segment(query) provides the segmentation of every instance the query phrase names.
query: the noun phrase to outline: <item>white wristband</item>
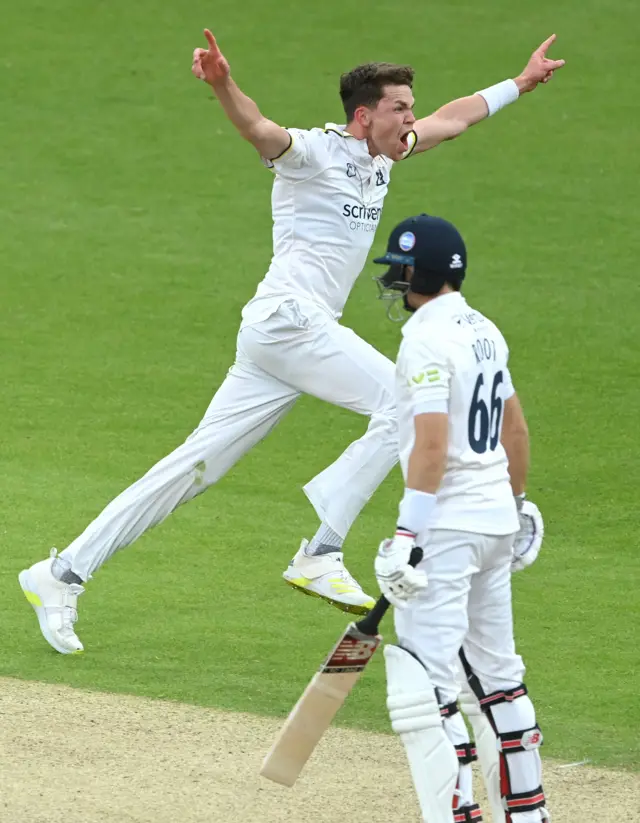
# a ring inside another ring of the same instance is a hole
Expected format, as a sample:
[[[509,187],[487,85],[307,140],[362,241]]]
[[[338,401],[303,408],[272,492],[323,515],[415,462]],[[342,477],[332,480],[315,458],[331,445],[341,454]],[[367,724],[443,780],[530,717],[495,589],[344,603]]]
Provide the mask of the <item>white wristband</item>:
[[[516,101],[519,97],[519,90],[517,85],[513,79],[509,79],[475,93],[482,96],[487,104],[489,112],[489,116],[491,116],[507,105]]]
[[[412,532],[417,535],[426,529],[436,503],[436,495],[431,494],[406,487],[404,495],[399,507],[399,517],[396,525]]]

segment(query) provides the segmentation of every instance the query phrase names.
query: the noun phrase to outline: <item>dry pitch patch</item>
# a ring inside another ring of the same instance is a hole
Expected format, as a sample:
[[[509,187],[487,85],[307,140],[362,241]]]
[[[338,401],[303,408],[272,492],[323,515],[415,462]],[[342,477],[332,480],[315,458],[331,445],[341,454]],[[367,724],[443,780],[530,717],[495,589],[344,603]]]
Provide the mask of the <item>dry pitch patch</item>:
[[[346,819],[353,823],[418,823],[419,819],[400,742],[393,736],[332,729],[294,789],[279,788],[256,775],[280,721],[134,697],[86,692],[64,687],[2,678],[0,708],[0,822],[7,823],[199,823],[300,823],[304,821],[326,823]],[[545,781],[554,823],[575,823],[586,818],[604,823],[633,819],[633,809],[640,810],[640,775],[579,767],[563,768],[547,760]]]

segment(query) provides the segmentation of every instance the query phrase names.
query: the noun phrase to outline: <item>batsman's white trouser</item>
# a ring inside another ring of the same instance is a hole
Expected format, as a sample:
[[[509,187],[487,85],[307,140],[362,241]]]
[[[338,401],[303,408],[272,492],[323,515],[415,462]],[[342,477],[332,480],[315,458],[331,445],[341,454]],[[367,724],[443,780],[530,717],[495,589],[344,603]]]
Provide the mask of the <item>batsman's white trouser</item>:
[[[470,665],[479,678],[486,692],[513,688],[522,683],[525,669],[521,658],[516,654],[513,633],[510,562],[513,536],[489,536],[445,530],[429,531],[423,547],[425,555],[419,567],[427,573],[428,587],[403,610],[395,609],[395,624],[400,645],[416,654],[427,670],[443,704],[457,700],[458,651],[463,646]]]
[[[72,571],[85,580],[117,550],[130,544],[176,509],[220,479],[248,450],[265,437],[293,406],[301,392],[370,417],[367,432],[350,446],[336,461],[303,488],[319,517],[344,538],[356,517],[398,459],[397,428],[394,395],[394,364],[353,332],[318,311],[302,310],[298,301],[289,298],[266,320],[241,328],[238,337],[236,359],[198,426],[186,441],[111,502],[84,532],[60,554],[71,563]]]
[[[466,659],[484,694],[495,696],[488,705],[497,730],[503,757],[509,758],[505,770],[508,784],[497,798],[495,759],[488,756],[484,764],[493,807],[497,816],[501,805],[507,814],[497,818],[515,823],[534,823],[543,819],[540,757],[538,750],[542,737],[537,726],[534,708],[523,686],[524,664],[515,650],[511,596],[511,554],[514,535],[492,536],[444,530],[428,531],[421,542],[425,555],[419,567],[427,573],[428,587],[403,610],[395,609],[395,623],[399,644],[417,656],[427,671],[442,705],[453,703],[459,696],[459,648],[463,648]],[[480,744],[490,746],[490,734]]]

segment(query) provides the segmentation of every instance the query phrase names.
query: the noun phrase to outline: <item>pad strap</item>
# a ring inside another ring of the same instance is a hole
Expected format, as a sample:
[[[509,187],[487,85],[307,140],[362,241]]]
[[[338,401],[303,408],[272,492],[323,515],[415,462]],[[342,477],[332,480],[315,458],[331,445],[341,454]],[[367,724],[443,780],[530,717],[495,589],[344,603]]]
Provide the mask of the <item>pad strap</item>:
[[[459,707],[457,701],[455,701],[449,704],[440,706],[440,714],[442,718],[447,718],[451,717],[459,712]]]
[[[465,806],[455,810],[453,815],[454,823],[481,823],[483,819],[481,810],[478,804]]]
[[[532,811],[544,807],[545,803],[545,796],[542,786],[538,786],[535,790],[527,792],[508,794],[504,797],[508,813],[519,813]]]
[[[461,765],[466,765],[477,760],[478,758],[476,747],[471,743],[466,743],[464,744],[456,744],[456,754]]]
[[[524,684],[521,685],[511,690],[500,690],[485,696],[479,697],[479,702],[483,711],[487,711],[491,706],[506,702],[512,702],[517,699],[528,694],[528,690]]]

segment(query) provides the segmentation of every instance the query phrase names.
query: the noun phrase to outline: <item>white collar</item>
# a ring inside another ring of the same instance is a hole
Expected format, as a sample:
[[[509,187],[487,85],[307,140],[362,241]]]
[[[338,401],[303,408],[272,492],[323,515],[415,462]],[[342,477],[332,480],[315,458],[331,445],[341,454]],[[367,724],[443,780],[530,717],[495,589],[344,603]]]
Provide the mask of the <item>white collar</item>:
[[[423,323],[434,319],[434,317],[452,317],[464,309],[467,305],[466,301],[460,292],[449,292],[435,298],[424,304],[412,315],[402,328],[402,334],[406,336]]]
[[[359,159],[366,159],[373,160],[374,158],[370,155],[366,138],[360,139],[346,131],[346,126],[340,125],[333,123],[325,123],[325,131],[330,132],[334,132],[343,138],[348,141],[348,150],[355,157]]]

